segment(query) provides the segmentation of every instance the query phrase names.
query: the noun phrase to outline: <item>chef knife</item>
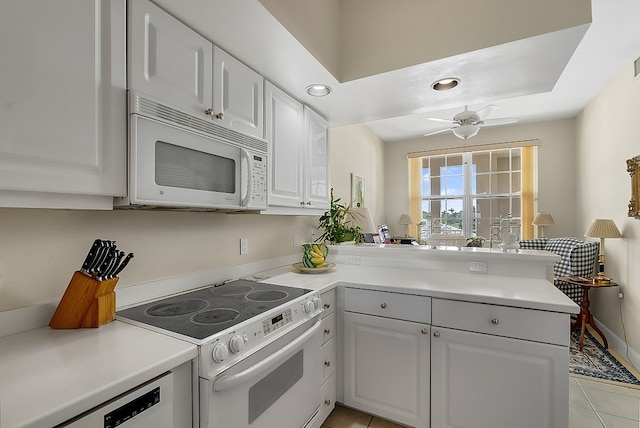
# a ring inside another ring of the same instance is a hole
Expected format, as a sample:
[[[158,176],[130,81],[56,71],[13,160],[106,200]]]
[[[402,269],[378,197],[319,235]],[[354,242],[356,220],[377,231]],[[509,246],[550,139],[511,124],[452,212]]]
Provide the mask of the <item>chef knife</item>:
[[[106,256],[108,249],[108,241],[100,240],[100,244],[98,250],[97,248],[96,254],[92,261],[88,267],[88,275],[94,276],[103,261]]]
[[[113,276],[117,276],[127,265],[132,258],[134,257],[134,253],[129,253],[126,257],[118,267],[113,274]]]
[[[81,270],[84,274],[89,275],[91,265],[92,265],[96,257],[98,249],[100,248],[102,241],[99,239],[95,239],[82,265]]]
[[[115,272],[126,253],[124,251],[120,251],[118,250],[113,262],[110,266],[107,272],[104,272],[104,275],[105,279],[111,279],[115,276]]]
[[[106,279],[106,275],[109,271],[113,269],[113,264],[114,266],[117,256],[117,251],[114,245],[108,248],[107,255],[103,262],[98,269],[96,273],[97,275],[97,279],[101,281]]]

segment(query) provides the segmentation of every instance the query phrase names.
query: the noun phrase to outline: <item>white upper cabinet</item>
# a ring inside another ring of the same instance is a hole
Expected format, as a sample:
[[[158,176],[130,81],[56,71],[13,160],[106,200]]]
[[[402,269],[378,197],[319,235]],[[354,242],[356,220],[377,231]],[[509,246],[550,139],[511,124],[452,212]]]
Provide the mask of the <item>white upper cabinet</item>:
[[[266,120],[266,138],[269,144],[270,178],[269,207],[277,207],[313,209],[319,210],[328,208],[330,197],[328,122],[318,114],[269,82],[265,82]],[[295,213],[304,214],[303,210]]]
[[[304,170],[305,188],[305,201],[307,205],[316,208],[328,208],[330,201],[329,141],[328,132],[328,122],[322,117],[305,105],[304,111],[305,129],[306,136],[305,141],[305,166]]]
[[[217,123],[260,139],[264,139],[264,81],[263,77],[221,49],[215,46],[213,56],[213,110],[212,114]]]
[[[161,103],[234,130],[264,140],[264,80],[261,75],[219,48],[183,23],[148,0],[130,2],[129,41],[129,88],[153,98]]]
[[[196,116],[204,118],[212,107],[212,63],[213,47],[212,43],[154,4],[145,0],[130,1],[129,38],[129,88],[143,93],[176,108],[192,113]]]
[[[269,191],[268,200],[270,205],[289,207],[299,207],[304,206],[303,168],[304,144],[304,109],[302,104],[269,82],[265,83],[266,116],[266,137],[269,144]]]
[[[126,184],[125,0],[59,0],[51,3],[34,0],[3,0],[0,4],[0,199],[0,206],[80,208],[111,208],[112,196],[126,194]],[[86,200],[86,206],[80,196],[100,197]],[[65,202],[65,194],[69,196],[69,203]]]

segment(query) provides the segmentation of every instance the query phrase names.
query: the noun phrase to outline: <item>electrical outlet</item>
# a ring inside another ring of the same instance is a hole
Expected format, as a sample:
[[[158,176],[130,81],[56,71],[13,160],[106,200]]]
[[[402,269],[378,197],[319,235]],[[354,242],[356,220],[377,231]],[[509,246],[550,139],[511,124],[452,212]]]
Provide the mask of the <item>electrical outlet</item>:
[[[471,261],[470,263],[469,261],[469,270],[470,272],[481,273],[488,273],[488,263],[486,262]]]
[[[349,264],[356,265],[360,265],[361,263],[361,256],[353,255],[348,255],[347,258],[346,263]]]
[[[618,293],[618,298],[621,299],[624,297],[623,293],[621,292]]]
[[[248,240],[245,238],[240,238],[240,255],[246,255],[248,251]]]
[[[296,247],[300,246],[301,244],[299,235],[295,234],[293,236],[293,246]]]

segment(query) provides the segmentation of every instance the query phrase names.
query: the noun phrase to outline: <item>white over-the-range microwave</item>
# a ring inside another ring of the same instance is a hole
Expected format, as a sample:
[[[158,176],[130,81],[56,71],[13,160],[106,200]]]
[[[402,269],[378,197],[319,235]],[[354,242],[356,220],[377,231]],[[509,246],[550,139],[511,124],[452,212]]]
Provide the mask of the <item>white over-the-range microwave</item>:
[[[128,196],[114,199],[114,208],[149,209],[170,209],[218,211],[258,211],[267,209],[267,142],[237,132],[189,115],[134,91],[129,91],[128,191]]]

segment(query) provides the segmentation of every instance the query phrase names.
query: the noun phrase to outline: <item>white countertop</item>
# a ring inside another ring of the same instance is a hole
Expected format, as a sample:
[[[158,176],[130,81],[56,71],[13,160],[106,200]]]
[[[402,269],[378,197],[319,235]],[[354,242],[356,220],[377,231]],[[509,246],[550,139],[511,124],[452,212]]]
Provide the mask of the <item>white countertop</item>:
[[[333,270],[322,273],[300,273],[292,267],[283,268],[261,273],[265,282],[324,291],[334,287],[339,283],[345,285],[353,284],[372,289],[378,289],[450,299],[567,313],[579,313],[579,307],[563,293],[547,280],[543,279],[464,273],[385,267],[339,264]]]
[[[57,330],[44,327],[13,335],[0,338],[0,426],[4,428],[25,427],[35,427],[50,428],[94,407],[196,357],[198,347],[189,343],[130,325],[116,320],[97,329]]]

